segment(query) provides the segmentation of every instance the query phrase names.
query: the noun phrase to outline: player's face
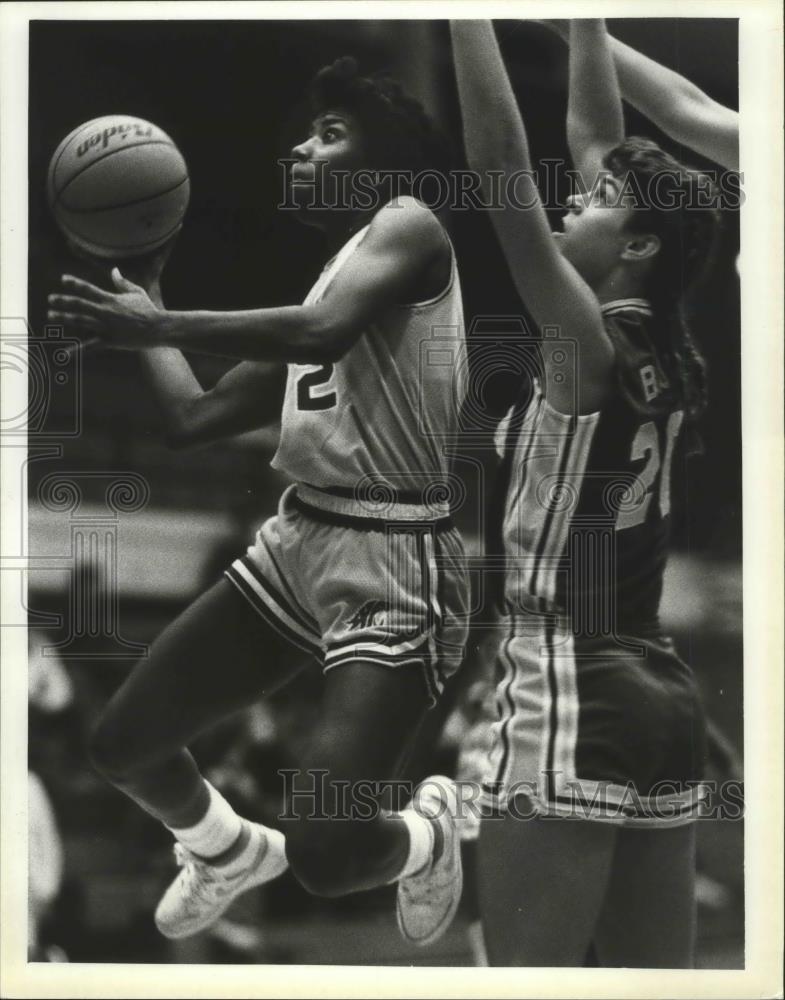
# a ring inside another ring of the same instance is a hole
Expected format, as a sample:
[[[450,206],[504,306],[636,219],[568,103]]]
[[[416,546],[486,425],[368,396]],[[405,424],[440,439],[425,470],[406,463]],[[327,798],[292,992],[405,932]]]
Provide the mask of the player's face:
[[[634,209],[620,200],[621,183],[612,177],[603,177],[592,192],[571,197],[568,202],[568,210],[563,220],[563,232],[555,232],[554,237],[561,252],[592,288],[602,282],[619,263],[623,253],[630,240],[628,227]]]
[[[291,166],[288,179],[291,199],[304,213],[317,218],[303,219],[318,225],[318,216],[340,209],[347,202],[347,194],[350,190],[347,174],[352,174],[366,165],[366,155],[360,126],[355,117],[346,112],[336,110],[326,112],[315,119],[307,138],[292,149],[291,155],[296,162]]]

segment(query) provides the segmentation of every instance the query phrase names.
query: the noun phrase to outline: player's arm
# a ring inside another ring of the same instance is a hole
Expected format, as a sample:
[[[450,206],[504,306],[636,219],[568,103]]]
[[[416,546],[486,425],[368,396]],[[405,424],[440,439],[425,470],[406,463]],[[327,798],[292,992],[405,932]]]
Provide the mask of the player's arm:
[[[141,361],[164,421],[166,443],[173,448],[182,448],[224,438],[269,424],[279,416],[285,382],[285,369],[281,364],[244,361],[231,369],[210,390],[204,390],[184,355],[176,348],[154,347],[140,352]],[[145,288],[151,300],[159,309],[164,307],[158,278]]]
[[[737,112],[720,104],[682,75],[660,64],[617,39],[610,37],[610,46],[616,69],[623,98],[673,139],[728,169],[737,170],[739,165],[739,116]],[[569,42],[570,29],[567,21],[544,22]]]
[[[591,190],[602,169],[602,161],[607,152],[624,140],[624,126],[622,101],[604,22],[600,19],[575,19],[570,24],[569,89],[567,119],[567,141],[573,164],[577,169],[587,190]]]
[[[612,51],[624,98],[672,138],[731,170],[737,170],[739,165],[739,117],[737,112],[722,105],[712,99],[699,88],[681,75],[663,66],[616,39],[612,39]]]
[[[368,326],[394,305],[405,303],[423,275],[448,248],[444,234],[433,214],[410,198],[379,210],[370,225],[368,233],[335,278],[324,298],[316,304],[233,312],[169,311],[158,309],[138,285],[112,294],[70,276],[63,276],[64,294],[50,296],[50,319],[97,332],[109,346],[135,349],[157,345],[250,360],[304,363],[323,363],[339,359]]]
[[[593,412],[601,406],[607,394],[614,350],[603,326],[599,304],[594,293],[559,252],[537,189],[525,130],[490,21],[452,21],[451,29],[466,152],[470,167],[479,173],[487,194],[491,172],[502,171],[504,182],[514,174],[518,177],[515,194],[519,207],[510,201],[507,182],[501,184],[502,210],[492,209],[489,213],[517,289],[538,326],[558,326],[562,336],[578,341],[578,375],[557,379],[546,360],[545,393],[556,410],[572,413],[578,388],[578,412]]]
[[[280,414],[285,382],[285,367],[278,362],[241,362],[231,369],[209,390],[203,389],[182,353],[177,348],[155,347],[141,352],[142,362],[164,418],[166,443],[172,448],[181,448],[221,439],[261,427],[274,421]]]

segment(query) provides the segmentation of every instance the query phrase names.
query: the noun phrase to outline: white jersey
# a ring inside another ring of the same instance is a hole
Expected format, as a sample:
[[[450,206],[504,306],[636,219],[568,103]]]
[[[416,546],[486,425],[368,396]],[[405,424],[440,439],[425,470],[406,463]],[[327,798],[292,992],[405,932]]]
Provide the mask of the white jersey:
[[[466,353],[461,291],[453,251],[448,285],[435,299],[391,308],[368,328],[337,362],[321,364],[289,364],[279,447],[271,465],[296,481],[302,499],[335,512],[378,517],[431,519],[449,513],[450,478],[449,445],[457,434],[466,373]],[[306,306],[321,301],[337,274],[367,235],[367,226],[352,237],[326,267],[305,300]]]

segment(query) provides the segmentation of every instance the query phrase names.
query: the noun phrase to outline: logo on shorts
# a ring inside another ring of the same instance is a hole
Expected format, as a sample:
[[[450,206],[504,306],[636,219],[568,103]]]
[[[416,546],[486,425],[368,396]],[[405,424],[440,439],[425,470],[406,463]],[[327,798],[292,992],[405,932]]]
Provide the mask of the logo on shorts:
[[[348,623],[349,630],[353,630],[364,629],[375,626],[383,627],[387,625],[388,621],[388,609],[384,602],[377,600],[371,600],[362,605]]]

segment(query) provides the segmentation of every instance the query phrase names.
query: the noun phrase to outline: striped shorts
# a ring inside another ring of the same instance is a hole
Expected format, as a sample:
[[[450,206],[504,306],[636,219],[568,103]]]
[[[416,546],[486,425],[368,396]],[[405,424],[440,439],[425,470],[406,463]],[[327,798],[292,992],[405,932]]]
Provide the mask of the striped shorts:
[[[469,602],[469,583],[461,537],[448,519],[427,523],[354,517],[314,507],[298,498],[296,486],[290,486],[281,497],[278,513],[262,525],[245,556],[235,561],[225,575],[263,618],[296,647],[321,659],[325,671],[356,659],[392,668],[413,663],[421,668],[429,706],[435,704],[445,681],[461,663],[466,639]]]
[[[487,751],[482,796],[483,810],[506,809],[521,795],[540,813],[632,825],[665,827],[684,824],[700,816],[708,789],[702,784],[706,765],[705,725],[700,697],[691,670],[677,655],[670,639],[654,631],[643,636],[620,635],[616,640],[576,638],[564,618],[534,616],[506,619],[498,654],[495,719],[484,718]]]

